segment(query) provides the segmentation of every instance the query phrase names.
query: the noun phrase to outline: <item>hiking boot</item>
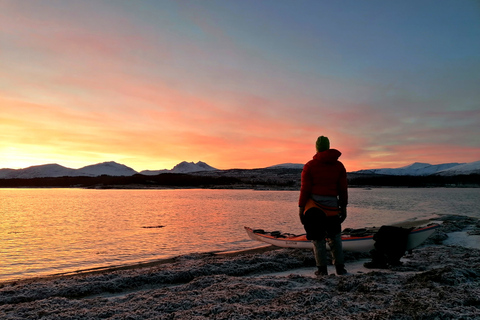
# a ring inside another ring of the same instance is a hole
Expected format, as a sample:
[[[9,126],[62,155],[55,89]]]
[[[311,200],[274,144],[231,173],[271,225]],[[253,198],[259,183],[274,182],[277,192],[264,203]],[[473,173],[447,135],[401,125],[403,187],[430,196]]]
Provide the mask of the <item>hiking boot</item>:
[[[315,271],[315,275],[318,276],[326,276],[328,275],[328,271],[327,266],[319,266],[317,271]]]
[[[344,266],[345,265],[341,264],[339,265],[335,265],[336,273],[338,275],[343,275],[347,273],[347,271]]]

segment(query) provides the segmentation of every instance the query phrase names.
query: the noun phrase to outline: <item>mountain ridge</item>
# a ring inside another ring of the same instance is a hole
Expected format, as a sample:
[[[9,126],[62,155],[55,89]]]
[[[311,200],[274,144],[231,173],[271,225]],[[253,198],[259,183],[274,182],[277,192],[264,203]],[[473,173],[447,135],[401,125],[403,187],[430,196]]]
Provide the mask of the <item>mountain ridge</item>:
[[[155,175],[165,173],[190,173],[204,171],[215,171],[219,169],[217,169],[205,163],[206,162],[199,161],[196,163],[192,162],[182,161],[182,162],[173,167],[171,170],[166,169],[160,170],[144,170],[139,172],[140,174],[149,175]]]
[[[78,169],[67,168],[58,164],[53,164],[37,165],[19,169],[10,169],[8,168],[0,169],[0,179],[21,179],[42,178],[53,177],[51,178],[62,177],[95,177],[104,175],[113,176],[132,176],[136,174],[151,175],[157,175],[163,173],[191,173],[205,171],[214,171],[218,170],[201,161],[196,163],[184,161],[178,164],[171,170],[166,169],[162,170],[145,170],[138,172],[128,166],[112,161],[108,161],[83,167]]]
[[[400,176],[418,176],[441,175],[451,175],[474,174],[480,174],[480,161],[477,161],[469,163],[449,163],[434,165],[417,162],[403,167],[397,168],[369,169],[356,171],[351,173],[364,174],[389,175]]]
[[[52,164],[38,165],[20,169],[0,169],[0,179],[28,179],[35,178],[56,177],[77,176],[94,177],[103,175],[120,176],[130,176],[138,173],[135,170],[122,164],[112,161],[96,164],[87,166],[77,169],[68,168],[57,164]]]
[[[392,168],[370,169],[355,171],[355,173],[366,174],[392,175],[403,175],[424,176],[437,173],[444,170],[463,164],[464,163],[450,163],[434,165],[428,163],[414,162],[414,163],[403,167],[397,168]]]
[[[132,176],[136,174],[147,175],[153,176],[164,173],[181,173],[185,174],[203,172],[217,172],[226,171],[217,169],[201,161],[196,163],[192,162],[182,161],[170,170],[166,169],[160,170],[145,170],[138,172],[128,166],[111,161],[90,165],[77,169],[68,168],[57,164],[50,164],[38,165],[20,169],[10,169],[8,168],[0,169],[0,179],[23,179],[53,177],[75,176],[94,177],[105,175],[112,176]],[[356,174],[391,175],[396,176],[418,176],[441,175],[445,176],[471,174],[480,174],[480,161],[466,163],[449,163],[434,165],[418,162],[403,167],[397,168],[369,169],[350,172]],[[267,167],[261,169],[290,169],[301,170],[304,164],[289,163],[285,163]]]

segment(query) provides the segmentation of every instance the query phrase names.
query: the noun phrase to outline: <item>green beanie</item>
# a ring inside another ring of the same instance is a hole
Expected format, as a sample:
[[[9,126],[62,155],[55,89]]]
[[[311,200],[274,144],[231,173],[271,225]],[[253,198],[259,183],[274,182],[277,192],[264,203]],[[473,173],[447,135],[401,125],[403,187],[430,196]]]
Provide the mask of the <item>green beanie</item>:
[[[319,136],[316,142],[316,148],[317,152],[321,152],[329,149],[330,147],[330,143],[328,137],[323,136]]]

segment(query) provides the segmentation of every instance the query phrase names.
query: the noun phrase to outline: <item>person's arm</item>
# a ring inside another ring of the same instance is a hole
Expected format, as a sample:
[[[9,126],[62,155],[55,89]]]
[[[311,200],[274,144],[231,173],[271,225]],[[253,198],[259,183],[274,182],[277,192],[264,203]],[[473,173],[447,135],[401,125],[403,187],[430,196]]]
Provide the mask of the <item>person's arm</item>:
[[[340,223],[343,223],[347,217],[347,210],[346,206],[342,206],[344,207],[340,207],[340,214],[339,212]]]
[[[302,224],[304,224],[304,214],[305,206],[309,198],[311,193],[312,185],[311,178],[309,172],[309,167],[307,163],[302,170],[301,179],[301,184],[299,200],[299,217]]]
[[[301,183],[299,201],[299,207],[305,207],[306,204],[311,195],[312,187],[312,180],[308,163],[304,166],[304,167],[301,174]]]
[[[305,207],[299,207],[299,217],[302,224],[303,226],[304,222],[304,213]]]
[[[347,217],[348,192],[348,186],[346,170],[342,163],[342,169],[341,174],[339,180],[338,190],[339,198],[339,203],[340,213],[339,215],[340,219],[340,223],[343,223]]]

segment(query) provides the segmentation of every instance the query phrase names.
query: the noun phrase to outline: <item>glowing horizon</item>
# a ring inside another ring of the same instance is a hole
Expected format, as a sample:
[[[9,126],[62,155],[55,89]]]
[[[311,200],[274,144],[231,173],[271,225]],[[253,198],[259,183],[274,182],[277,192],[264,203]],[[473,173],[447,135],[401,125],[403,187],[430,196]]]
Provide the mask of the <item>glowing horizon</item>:
[[[0,168],[16,169],[49,163],[75,168],[107,161],[122,163],[138,171],[170,169],[181,161],[195,162],[202,161],[218,169],[259,168],[284,163],[305,163],[313,157],[315,140],[320,135],[329,136],[332,148],[342,151],[341,160],[349,171],[377,168],[398,168],[418,161],[430,164],[480,161],[480,90],[480,19],[477,4],[465,0],[437,3],[433,12],[430,5],[411,0],[397,3],[347,1],[341,5],[327,1],[212,1],[206,2],[184,1],[58,1],[53,6],[29,0],[21,2],[9,1],[0,3]]]

